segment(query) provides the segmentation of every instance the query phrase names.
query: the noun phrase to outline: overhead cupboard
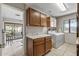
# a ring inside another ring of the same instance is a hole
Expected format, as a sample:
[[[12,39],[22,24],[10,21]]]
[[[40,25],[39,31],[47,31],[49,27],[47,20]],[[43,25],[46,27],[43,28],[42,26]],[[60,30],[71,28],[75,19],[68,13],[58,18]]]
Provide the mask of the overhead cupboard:
[[[27,17],[26,22],[26,26],[37,26],[46,27],[50,27],[50,17],[34,9],[30,8],[29,8],[25,11],[27,11],[26,14],[26,19]]]

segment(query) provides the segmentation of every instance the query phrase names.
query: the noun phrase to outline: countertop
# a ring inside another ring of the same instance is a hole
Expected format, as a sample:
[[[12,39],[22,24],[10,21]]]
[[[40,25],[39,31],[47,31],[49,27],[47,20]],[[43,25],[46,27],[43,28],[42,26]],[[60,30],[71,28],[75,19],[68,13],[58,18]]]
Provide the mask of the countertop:
[[[50,36],[52,35],[46,34],[40,34],[38,35],[26,35],[26,37],[33,39],[40,38]]]

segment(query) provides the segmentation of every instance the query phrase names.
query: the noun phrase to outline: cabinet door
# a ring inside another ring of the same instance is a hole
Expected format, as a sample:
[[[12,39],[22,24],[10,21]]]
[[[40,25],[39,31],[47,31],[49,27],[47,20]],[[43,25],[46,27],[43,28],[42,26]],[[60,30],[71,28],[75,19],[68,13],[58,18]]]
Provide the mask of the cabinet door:
[[[77,44],[77,56],[79,56],[79,44]]]
[[[52,44],[51,37],[46,37],[46,52],[47,52],[52,48]]]
[[[30,21],[29,22],[31,26],[40,26],[40,16],[41,18],[40,12],[37,11],[33,9],[30,9]]]
[[[27,48],[26,55],[31,56],[33,56],[33,40],[29,38],[27,38],[27,43],[26,50]]]
[[[50,27],[50,17],[47,17],[47,27]]]
[[[39,38],[41,39],[36,39],[34,42],[34,56],[40,56],[44,54],[45,53],[45,49],[44,38]]]
[[[47,26],[47,20],[46,15],[42,14],[41,15],[41,26]]]
[[[34,56],[40,56],[44,54],[45,53],[44,46],[45,48],[44,44],[43,42],[43,44],[35,45],[34,46]]]

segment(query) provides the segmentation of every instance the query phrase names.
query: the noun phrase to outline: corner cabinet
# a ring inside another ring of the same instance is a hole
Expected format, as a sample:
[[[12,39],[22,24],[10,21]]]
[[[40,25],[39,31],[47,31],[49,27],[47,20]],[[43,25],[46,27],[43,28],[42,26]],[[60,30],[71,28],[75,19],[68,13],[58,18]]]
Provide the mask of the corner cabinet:
[[[27,38],[27,54],[25,55],[32,56],[40,56],[44,55],[52,49],[52,44],[51,37],[45,37],[41,38],[33,39]]]
[[[50,21],[50,19],[46,18],[48,17],[44,14],[34,9],[30,8],[28,8],[26,14],[27,15],[26,18],[26,22],[27,24],[25,25],[30,26],[34,26],[47,27],[48,21],[49,20]]]

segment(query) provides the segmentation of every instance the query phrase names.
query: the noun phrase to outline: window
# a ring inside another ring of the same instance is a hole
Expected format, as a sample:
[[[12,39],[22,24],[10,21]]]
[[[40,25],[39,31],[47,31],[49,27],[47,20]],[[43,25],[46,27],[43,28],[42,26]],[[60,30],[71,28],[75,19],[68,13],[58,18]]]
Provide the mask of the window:
[[[67,33],[69,32],[69,21],[64,21],[64,32]]]
[[[22,25],[20,24],[18,25],[17,23],[15,26],[15,38],[22,38],[23,37],[22,32],[23,32],[22,27]]]
[[[23,33],[22,35],[23,31],[23,25],[21,24],[7,23],[5,23],[5,28],[6,36],[6,40],[9,36],[10,37],[13,39],[18,39],[23,38]]]
[[[63,32],[68,33],[76,33],[77,25],[77,20],[75,19],[69,19],[71,20],[66,20],[64,21]]]
[[[50,23],[51,27],[56,27],[56,19],[55,18],[51,18],[50,22],[51,21],[51,23]]]

